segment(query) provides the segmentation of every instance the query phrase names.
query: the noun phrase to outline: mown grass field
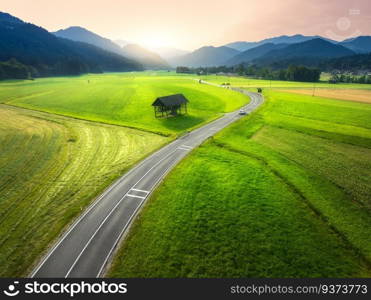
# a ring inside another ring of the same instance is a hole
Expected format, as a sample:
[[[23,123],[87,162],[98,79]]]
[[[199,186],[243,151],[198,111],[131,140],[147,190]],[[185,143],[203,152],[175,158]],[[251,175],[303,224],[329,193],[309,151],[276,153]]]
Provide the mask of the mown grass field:
[[[13,81],[0,83],[0,102],[16,106],[100,122],[127,126],[167,135],[173,135],[190,129],[218,117],[221,113],[235,110],[248,102],[249,98],[234,91],[223,90],[212,86],[200,84],[189,76],[179,76],[165,72],[144,72],[142,73],[129,73],[93,75],[65,78],[46,78],[33,81]],[[188,106],[188,115],[176,118],[156,119],[151,105],[157,97],[178,93],[183,93],[190,102]]]
[[[232,125],[195,151],[172,171],[143,209],[113,263],[109,276],[117,277],[371,277],[371,105],[367,104],[302,95],[272,90],[265,90],[266,102],[260,110]]]
[[[154,134],[122,127],[95,123],[12,107],[0,105],[0,272],[0,276],[5,277],[26,275],[36,260],[47,247],[75,217],[79,215],[84,208],[113,181],[139,160],[169,141],[169,138]]]

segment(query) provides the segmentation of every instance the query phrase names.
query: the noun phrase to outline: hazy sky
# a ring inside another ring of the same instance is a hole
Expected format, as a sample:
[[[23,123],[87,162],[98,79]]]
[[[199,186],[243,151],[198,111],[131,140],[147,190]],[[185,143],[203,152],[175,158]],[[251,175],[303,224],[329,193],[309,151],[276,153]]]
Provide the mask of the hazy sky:
[[[219,45],[238,40],[253,41],[284,34],[292,35],[298,33],[309,35],[320,35],[340,40],[357,35],[371,35],[371,9],[370,0],[132,0],[4,0],[0,0],[0,10],[10,13],[24,20],[43,27],[50,31],[77,25],[88,29],[111,39],[121,39],[141,43],[147,46],[173,46],[183,49],[191,50],[206,45]]]

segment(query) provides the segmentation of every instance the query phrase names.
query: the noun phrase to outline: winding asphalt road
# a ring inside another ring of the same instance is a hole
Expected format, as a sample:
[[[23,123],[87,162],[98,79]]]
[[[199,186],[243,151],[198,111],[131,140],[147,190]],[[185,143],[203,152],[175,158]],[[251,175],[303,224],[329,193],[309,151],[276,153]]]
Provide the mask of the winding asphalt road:
[[[104,273],[105,267],[112,256],[117,245],[145,201],[158,184],[172,168],[192,150],[198,146],[208,138],[243,116],[237,112],[227,113],[222,117],[174,141],[148,157],[132,169],[104,192],[72,225],[42,260],[33,272],[30,277],[50,277],[57,278],[70,277],[75,278],[90,277],[101,277]],[[243,108],[248,113],[256,109],[263,101],[263,97],[259,94],[234,88],[230,88],[245,94],[251,98],[250,103]]]

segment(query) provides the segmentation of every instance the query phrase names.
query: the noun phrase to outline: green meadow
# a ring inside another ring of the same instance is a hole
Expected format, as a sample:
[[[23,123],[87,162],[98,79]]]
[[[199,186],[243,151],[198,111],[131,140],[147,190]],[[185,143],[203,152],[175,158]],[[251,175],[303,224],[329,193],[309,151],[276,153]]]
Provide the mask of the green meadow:
[[[198,83],[190,77],[170,75],[166,72],[142,72],[67,77],[44,78],[33,81],[4,81],[0,83],[0,183],[0,264],[1,268],[0,276],[17,276],[26,275],[40,256],[72,221],[108,186],[136,163],[154,151],[172,140],[175,135],[216,118],[225,112],[237,109],[250,99],[237,93]],[[189,115],[166,119],[155,119],[151,105],[156,97],[167,95],[174,93],[184,93],[190,102]]]
[[[262,87],[266,101],[260,109],[229,127],[194,151],[172,171],[149,200],[135,221],[129,234],[118,254],[108,275],[117,277],[371,277],[371,105],[366,103],[371,89],[370,85],[348,84],[331,85],[324,82],[315,84],[315,96],[311,97],[312,83],[269,81],[237,77],[207,75],[201,79],[220,84],[224,82],[250,90]],[[166,72],[141,72],[46,78],[29,81],[0,81],[0,255],[1,277],[27,275],[33,265],[70,223],[110,184],[143,158],[181,134],[236,109],[249,102],[248,97],[230,90],[199,83],[194,75],[182,75]],[[151,105],[156,97],[182,92],[189,100],[188,115],[165,119],[155,119]]]
[[[138,217],[115,259],[108,275],[115,277],[371,277],[371,105],[369,104],[323,98],[265,89],[265,104],[256,112],[235,123],[195,150],[172,171],[147,203]],[[240,78],[232,78],[231,82],[239,82]]]
[[[141,73],[127,73],[96,75],[89,75],[66,78],[45,78],[32,81],[16,81],[0,83],[0,103],[16,106],[83,119],[100,122],[136,128],[165,135],[174,135],[198,126],[219,116],[223,113],[232,111],[237,109],[249,101],[248,97],[234,91],[224,90],[216,87],[198,83],[189,76],[179,76],[165,72],[145,72]],[[157,97],[177,93],[183,93],[189,101],[188,110],[189,114],[178,118],[156,119],[151,105]]]
[[[230,83],[231,85],[236,86],[247,88],[255,88],[259,87],[264,88],[313,88],[313,86],[317,88],[345,89],[358,89],[369,90],[371,89],[371,85],[367,84],[363,84],[345,83],[334,84],[328,83],[328,79],[326,75],[323,75],[320,82],[314,84],[309,82],[282,81],[276,80],[269,80],[250,78],[244,77],[240,77],[221,75],[205,75],[197,77],[207,81],[219,84],[226,83]]]

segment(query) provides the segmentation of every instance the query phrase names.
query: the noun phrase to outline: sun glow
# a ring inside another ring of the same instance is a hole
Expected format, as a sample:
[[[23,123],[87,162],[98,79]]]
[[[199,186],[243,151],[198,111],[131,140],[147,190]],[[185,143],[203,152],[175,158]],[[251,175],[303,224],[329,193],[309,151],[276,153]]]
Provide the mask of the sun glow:
[[[172,38],[169,36],[165,34],[157,33],[157,32],[152,35],[148,35],[143,37],[144,38],[140,38],[139,42],[143,45],[149,48],[157,48],[171,46],[172,44]]]

